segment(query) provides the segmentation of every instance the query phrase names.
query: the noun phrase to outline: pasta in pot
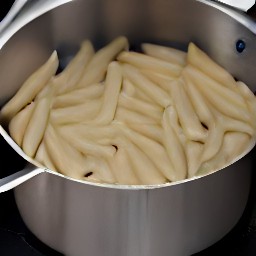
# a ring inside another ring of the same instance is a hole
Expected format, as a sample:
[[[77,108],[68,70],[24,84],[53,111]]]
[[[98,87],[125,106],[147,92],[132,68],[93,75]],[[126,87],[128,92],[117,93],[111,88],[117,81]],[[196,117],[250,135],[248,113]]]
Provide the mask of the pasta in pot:
[[[56,51],[51,55],[47,62],[28,78],[16,94],[1,110],[1,118],[8,123],[10,135],[25,153],[50,169],[73,178],[101,183],[134,185],[160,184],[177,181],[212,172],[231,163],[255,141],[256,129],[256,101],[254,95],[244,83],[235,79],[194,44],[190,43],[186,52],[168,47],[146,43],[141,45],[142,53],[128,51],[128,40],[124,37],[118,37],[109,44],[96,52],[88,40],[83,42],[77,54],[60,74],[55,75],[58,65],[58,59]]]

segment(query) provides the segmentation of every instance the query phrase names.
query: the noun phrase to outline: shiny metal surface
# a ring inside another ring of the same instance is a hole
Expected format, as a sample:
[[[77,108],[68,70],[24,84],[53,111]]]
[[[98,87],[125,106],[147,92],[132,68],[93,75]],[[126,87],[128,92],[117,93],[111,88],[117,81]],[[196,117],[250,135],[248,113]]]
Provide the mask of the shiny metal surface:
[[[248,158],[244,158],[233,166],[204,178],[175,186],[147,190],[143,189],[136,190],[103,188],[67,180],[57,176],[44,173],[21,185],[15,189],[15,198],[22,217],[30,230],[46,244],[66,255],[79,256],[91,255],[112,256],[162,256],[171,255],[178,256],[182,255],[188,256],[209,246],[223,237],[237,222],[241,216],[247,200],[250,184],[250,162]]]
[[[67,255],[142,256],[190,255],[209,246],[224,236],[235,224],[241,216],[247,200],[250,184],[251,161],[248,156],[228,167],[216,173],[191,181],[159,188],[114,188],[85,184],[45,172],[24,183],[15,189],[15,195],[18,207],[25,222],[32,232],[45,243]],[[256,49],[255,24],[248,17],[225,8],[221,5],[207,1],[181,0],[119,0],[74,0],[63,5],[58,1],[59,6],[26,25],[25,24],[35,17],[35,13],[21,16],[16,23],[11,24],[9,28],[0,39],[0,79],[6,83],[0,83],[0,105],[12,96],[25,78],[45,61],[53,50],[57,49],[60,57],[63,61],[77,50],[81,41],[86,38],[91,39],[96,46],[100,47],[115,37],[122,34],[128,37],[132,47],[137,48],[140,42],[156,42],[184,49],[190,40],[194,42],[228,70],[237,78],[247,82],[253,92],[256,88],[254,75],[256,71]],[[235,44],[240,39],[246,43],[246,49],[241,53],[236,52]],[[37,9],[37,16],[52,8],[46,6]]]

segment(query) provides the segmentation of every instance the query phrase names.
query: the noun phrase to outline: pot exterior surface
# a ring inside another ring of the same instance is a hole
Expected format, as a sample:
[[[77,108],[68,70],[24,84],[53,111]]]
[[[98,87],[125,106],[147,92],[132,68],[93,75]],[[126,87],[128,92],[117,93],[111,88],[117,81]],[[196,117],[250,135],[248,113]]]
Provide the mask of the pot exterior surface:
[[[167,187],[135,190],[107,188],[87,185],[47,173],[41,174],[16,188],[15,195],[21,215],[30,230],[43,242],[66,255],[78,256],[83,255],[121,256],[190,255],[207,247],[219,240],[235,225],[241,216],[247,201],[250,184],[251,162],[250,157],[245,157],[229,167],[203,178]],[[96,0],[75,0],[44,14],[15,33],[2,48],[0,52],[0,79],[6,83],[1,83],[0,105],[16,92],[22,81],[46,60],[54,49],[58,50],[59,57],[63,63],[75,53],[83,39],[90,39],[98,49],[117,36],[124,35],[128,37],[132,48],[136,49],[141,42],[161,43],[184,49],[190,40],[194,42],[237,78],[247,83],[252,90],[256,89],[255,77],[256,67],[256,38],[250,27],[251,23],[241,16],[228,15],[223,11],[194,0],[148,0],[144,1],[134,0]],[[236,52],[236,43],[240,38],[246,43],[246,49],[241,53]]]
[[[211,245],[228,233],[241,217],[247,201],[250,186],[251,164],[249,157],[245,157],[241,160],[223,170],[202,178],[173,186],[144,190],[117,189],[100,187],[80,183],[47,173],[41,174],[21,185],[15,189],[15,198],[22,217],[29,229],[43,242],[66,255],[79,256],[92,256],[96,255],[109,256],[142,256],[191,255]]]

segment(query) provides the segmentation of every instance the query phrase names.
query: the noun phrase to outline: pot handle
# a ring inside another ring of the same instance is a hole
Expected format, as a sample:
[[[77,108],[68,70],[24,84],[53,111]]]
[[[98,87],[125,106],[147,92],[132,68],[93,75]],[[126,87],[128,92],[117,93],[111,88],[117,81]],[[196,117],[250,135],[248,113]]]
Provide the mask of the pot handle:
[[[11,23],[20,12],[27,3],[28,1],[32,1],[30,0],[15,0],[9,11],[4,18],[0,23],[0,33]]]
[[[26,168],[13,174],[1,179],[0,180],[0,193],[5,192],[14,188],[24,182],[28,180],[41,173],[45,172],[45,169],[41,168],[34,168],[36,167],[32,165],[28,165]]]
[[[224,4],[228,6],[232,7],[241,11],[247,12],[255,3],[255,0],[242,0],[244,1],[238,0],[210,0],[214,2],[220,2],[218,3]]]

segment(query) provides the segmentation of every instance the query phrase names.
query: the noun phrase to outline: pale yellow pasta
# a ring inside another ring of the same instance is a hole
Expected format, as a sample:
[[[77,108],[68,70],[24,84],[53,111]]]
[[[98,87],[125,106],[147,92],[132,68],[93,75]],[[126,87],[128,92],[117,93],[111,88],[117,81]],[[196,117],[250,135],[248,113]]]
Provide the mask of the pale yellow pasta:
[[[109,44],[97,52],[92,59],[85,69],[81,78],[77,86],[78,88],[85,87],[93,83],[101,82],[103,80],[109,64],[116,56],[119,52],[125,49],[128,49],[129,45],[127,38],[123,37],[118,37]]]
[[[189,77],[207,99],[214,107],[224,114],[236,119],[241,120],[246,122],[250,122],[251,118],[250,113],[249,115],[248,109],[244,100],[237,93],[237,101],[235,102],[235,98],[231,97],[226,90],[230,90],[224,87],[217,86],[221,91],[216,90],[215,86],[217,83],[207,77],[201,72],[197,70],[190,66],[185,68],[186,75],[190,76]],[[225,92],[222,92],[224,88]]]
[[[187,66],[184,70],[190,74],[192,78],[196,85],[200,86],[201,89],[203,87],[208,89],[217,96],[222,98],[222,99],[227,101],[231,104],[233,104],[238,107],[242,109],[247,110],[245,100],[241,95],[234,90],[231,89],[223,86],[219,83],[215,81],[210,77],[203,73],[199,70],[191,66]]]
[[[117,152],[113,158],[114,159],[109,160],[111,168],[112,169],[115,176],[118,184],[133,185],[138,185],[141,183],[140,182],[133,169],[129,161],[127,152],[126,151],[124,148],[120,147]]]
[[[90,122],[97,124],[102,124],[100,125],[109,124],[114,118],[118,101],[119,94],[121,89],[122,81],[121,69],[118,63],[116,62],[111,62],[108,67],[105,84],[105,91],[103,97],[103,101],[99,112],[96,117]]]
[[[107,157],[113,157],[116,151],[114,147],[111,145],[105,146],[107,145],[101,145],[98,143],[96,143],[89,138],[85,138],[82,134],[78,133],[74,136],[74,132],[70,129],[58,129],[58,127],[56,128],[60,135],[65,139],[75,148],[86,156],[87,155],[94,155],[94,156],[106,158]]]
[[[34,109],[35,104],[32,102],[14,116],[11,120],[8,127],[9,128],[9,132],[11,136],[18,145],[21,146],[22,144],[23,138],[28,124]]]
[[[74,123],[76,124],[72,124],[60,126],[57,128],[62,131],[60,132],[63,134],[69,133],[71,134],[75,134],[81,138],[85,138],[85,139],[93,141],[97,143],[100,143],[104,145],[110,145],[111,141],[112,140],[113,140],[115,136],[117,136],[118,131],[115,125],[111,124],[106,126],[102,125],[102,126],[97,125],[78,123]]]
[[[113,171],[111,170],[109,165],[107,159],[103,158],[99,158],[94,156],[87,156],[86,161],[87,174],[91,172],[91,176],[90,174],[89,176],[85,175],[84,179],[90,180],[94,178],[97,183],[100,180],[105,182],[113,184],[116,183],[116,179],[114,175],[113,176]]]
[[[122,93],[128,96],[132,96],[131,97],[135,95],[136,91],[136,89],[134,85],[127,79],[123,79],[122,88]]]
[[[149,56],[140,53],[134,52],[123,52],[118,55],[117,59],[123,63],[127,63],[136,67],[140,69],[150,70],[164,75],[176,77],[180,75],[182,68],[178,65]]]
[[[256,140],[256,101],[254,95],[242,81],[236,82],[232,76],[192,43],[188,46],[188,53],[167,47],[150,44],[143,44],[142,49],[145,53],[128,52],[128,40],[124,37],[119,37],[95,53],[91,42],[84,40],[79,51],[62,72],[54,77],[58,62],[56,53],[36,72],[32,75],[9,103],[1,109],[2,122],[7,119],[10,134],[27,155],[35,158],[38,164],[73,178],[91,182],[130,185],[149,185],[180,181],[213,172],[235,161],[250,149]],[[40,85],[34,85],[37,78]]]
[[[169,82],[174,80],[177,78],[170,77],[160,74],[156,72],[154,72],[147,70],[142,70],[141,73],[147,77],[150,80],[154,83],[156,84],[165,91],[168,92],[169,90]]]
[[[179,80],[175,80],[175,81],[170,82],[170,89],[172,97],[174,101],[174,104],[178,114],[180,123],[184,133],[187,137],[188,139],[196,141],[201,141],[201,142],[205,141],[205,140],[207,136],[207,132],[201,124],[201,123],[195,111],[194,110],[189,98],[184,89],[183,81]]]
[[[81,104],[85,102],[85,100],[96,99],[97,99],[103,95],[104,91],[104,86],[101,82],[97,84],[93,84],[87,87],[81,89],[77,89],[61,95],[57,96],[54,100],[53,104],[53,108],[63,108],[69,106]]]
[[[160,124],[161,120],[160,116],[158,120],[157,120],[154,119],[149,116],[144,116],[143,114],[127,109],[120,106],[116,111],[115,118],[115,120],[120,121],[118,122],[137,124]]]
[[[135,131],[142,134],[143,135],[159,143],[162,143],[163,141],[163,133],[161,125],[153,124],[143,124],[129,123],[128,126]]]
[[[188,47],[188,51],[187,58],[188,63],[192,65],[200,70],[204,73],[224,86],[228,87],[232,90],[236,90],[236,84],[234,78],[223,68],[211,59],[208,55],[198,48],[195,44],[191,42]]]
[[[175,108],[172,106],[168,106],[167,111],[170,119],[170,123],[172,127],[180,141],[183,146],[184,148],[186,143],[187,139],[183,131],[181,126],[180,125],[177,112]]]
[[[185,75],[184,77],[183,75],[184,81],[185,89],[188,95],[200,121],[209,128],[210,127],[214,127],[216,121],[207,103],[205,98],[200,91],[189,78]]]
[[[203,151],[203,146],[201,143],[193,141],[187,141],[185,149],[187,162],[188,170],[188,178],[195,177],[193,176],[197,175],[198,170],[200,167],[202,162],[201,161],[201,155]]]
[[[176,180],[187,178],[187,164],[184,149],[173,128],[171,124],[172,121],[168,112],[168,108],[164,111],[162,124],[163,128],[163,142],[164,144],[169,157],[173,163],[174,169],[176,172],[180,173],[180,177]]]
[[[133,66],[127,64],[123,64],[125,65],[122,65],[124,76],[126,77],[142,91],[149,97],[160,105],[160,106],[165,107],[172,104],[172,100],[165,91],[160,88],[155,84],[145,77],[138,69],[133,67]]]
[[[51,100],[50,96],[42,99],[36,103],[35,107],[25,131],[24,136],[22,143],[22,147],[24,151],[28,156],[33,157],[35,156],[38,147],[40,143],[43,138],[44,134],[48,121],[50,110]]]
[[[145,153],[131,142],[127,143],[126,144],[127,152],[129,160],[133,169],[134,169],[142,185],[143,184],[147,185],[156,184],[161,184],[166,182],[167,181],[165,177],[160,173],[159,172],[149,157],[147,157]]]
[[[153,57],[155,57],[166,61],[170,63],[176,64],[181,66],[185,66],[186,62],[186,58],[187,56],[186,52],[170,47],[162,46],[154,44],[144,43],[141,46],[142,49],[144,53]]]
[[[50,118],[54,123],[63,124],[73,123],[87,121],[93,119],[100,109],[100,100],[94,99],[96,100],[89,100],[82,104],[67,107],[63,108],[53,109],[51,112]]]
[[[126,127],[123,127],[123,131],[124,131],[126,136],[139,148],[143,151],[154,164],[157,168],[167,180],[173,181],[177,181],[178,180],[183,179],[186,177],[186,173],[178,172],[176,172],[172,163],[168,157],[166,152],[163,146],[160,144],[154,141],[131,130]]]
[[[42,141],[39,146],[37,152],[35,156],[35,160],[36,160],[48,168],[53,171],[57,171],[56,168],[52,162],[45,147],[44,141]]]
[[[87,41],[82,42],[80,50],[78,52],[63,71],[54,79],[54,84],[56,92],[57,95],[62,94],[73,89],[77,84],[81,77],[84,71],[84,70],[90,61],[93,57],[95,52],[92,44],[90,41],[86,40]]]
[[[53,163],[63,174],[76,179],[81,179],[87,172],[86,168],[85,157],[68,143],[64,140],[61,139],[60,135],[57,134],[53,126],[49,124],[46,130],[44,138],[45,145],[51,159]]]
[[[151,104],[141,100],[120,94],[118,102],[119,106],[133,111],[145,115],[143,116],[148,116],[156,120],[156,122],[159,122],[159,117],[161,117],[163,112],[163,110],[160,106],[154,105]]]
[[[31,102],[40,91],[55,74],[58,67],[58,58],[57,53],[55,50],[50,57],[44,65],[43,65],[30,76],[24,83],[17,92],[5,106],[1,110],[1,118],[9,122],[13,116],[24,107]]]
[[[236,159],[237,158],[233,156],[238,156],[244,152],[248,147],[249,146],[251,146],[250,137],[249,135],[244,133],[238,132],[230,132],[226,133],[223,139],[222,147],[221,148],[218,152],[215,157],[204,163],[200,166],[198,173],[200,175],[208,173],[214,170],[222,168],[236,160]]]

